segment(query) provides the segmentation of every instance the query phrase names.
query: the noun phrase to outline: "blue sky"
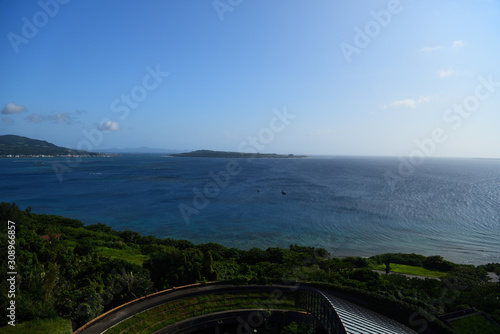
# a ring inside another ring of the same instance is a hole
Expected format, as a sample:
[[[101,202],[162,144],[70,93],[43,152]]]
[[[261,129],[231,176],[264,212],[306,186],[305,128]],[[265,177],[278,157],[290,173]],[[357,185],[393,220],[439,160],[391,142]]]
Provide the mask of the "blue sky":
[[[428,156],[471,157],[500,157],[500,39],[500,2],[491,0],[435,1],[428,0],[352,1],[187,0],[179,1],[113,1],[44,0],[38,1],[4,1],[0,3],[1,22],[0,134],[16,134],[49,141],[62,146],[95,150],[146,146],[171,149],[257,150],[263,152],[344,155],[410,156],[419,150]]]

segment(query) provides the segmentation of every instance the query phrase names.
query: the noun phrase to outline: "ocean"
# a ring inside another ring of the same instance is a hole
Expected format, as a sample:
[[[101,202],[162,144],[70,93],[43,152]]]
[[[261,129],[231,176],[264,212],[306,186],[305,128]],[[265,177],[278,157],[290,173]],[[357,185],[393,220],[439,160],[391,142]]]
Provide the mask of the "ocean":
[[[410,172],[401,167],[401,159],[389,157],[316,157],[305,159],[257,159],[185,158],[154,155],[139,155],[102,158],[84,158],[69,165],[63,158],[18,158],[0,159],[0,201],[15,202],[22,208],[31,206],[34,213],[55,214],[77,219],[87,224],[104,223],[118,230],[130,229],[146,235],[184,239],[197,243],[216,242],[229,247],[249,248],[285,247],[294,244],[325,248],[335,256],[368,256],[390,252],[415,253],[426,255],[438,255],[457,263],[482,264],[500,261],[500,160],[428,158]]]

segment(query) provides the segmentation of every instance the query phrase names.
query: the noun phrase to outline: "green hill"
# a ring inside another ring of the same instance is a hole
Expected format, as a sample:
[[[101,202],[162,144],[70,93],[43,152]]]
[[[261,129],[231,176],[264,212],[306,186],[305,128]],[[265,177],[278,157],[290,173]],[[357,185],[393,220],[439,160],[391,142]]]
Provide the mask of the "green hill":
[[[100,155],[97,153],[75,150],[57,146],[46,141],[36,140],[25,137],[13,135],[2,135],[0,138],[0,156],[17,155],[23,156],[34,155],[48,155],[52,156],[73,155]]]

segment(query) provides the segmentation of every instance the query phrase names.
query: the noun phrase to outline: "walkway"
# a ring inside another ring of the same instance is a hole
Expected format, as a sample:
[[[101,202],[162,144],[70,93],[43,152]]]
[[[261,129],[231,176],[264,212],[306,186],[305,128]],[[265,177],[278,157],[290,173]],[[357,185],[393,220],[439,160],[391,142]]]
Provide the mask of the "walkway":
[[[490,282],[496,283],[500,282],[499,276],[496,273],[492,272],[488,272],[488,277]]]

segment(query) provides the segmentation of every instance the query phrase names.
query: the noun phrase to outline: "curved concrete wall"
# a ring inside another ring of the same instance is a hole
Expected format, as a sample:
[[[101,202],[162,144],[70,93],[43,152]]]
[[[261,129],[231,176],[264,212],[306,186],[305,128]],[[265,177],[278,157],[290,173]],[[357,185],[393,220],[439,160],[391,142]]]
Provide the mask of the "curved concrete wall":
[[[204,284],[194,284],[161,291],[147,296],[142,297],[121,305],[103,314],[89,322],[75,331],[74,334],[98,334],[118,323],[141,312],[151,308],[171,301],[192,297],[197,295],[243,291],[274,291],[291,292],[296,290],[297,286],[285,285],[247,285],[243,286],[239,285],[228,284],[224,282],[211,282]]]
[[[336,304],[331,301],[337,298],[322,289],[318,290],[314,283],[296,282],[292,285],[281,284],[273,285],[235,285],[224,282],[211,282],[204,284],[195,284],[162,291],[134,300],[111,310],[94,319],[77,330],[74,334],[99,334],[120,322],[150,308],[169,302],[195,296],[219,293],[244,292],[271,292],[277,300],[285,293],[298,291],[302,294],[306,293],[305,297],[300,298],[302,307],[309,310],[310,314],[303,314],[311,319],[315,318],[320,322],[328,320],[326,324],[320,324],[328,332],[345,333],[346,328],[357,328],[361,322],[371,329],[378,328],[380,333],[394,333],[393,328],[400,328],[394,332],[403,333],[416,333],[403,325],[377,314],[376,318],[371,312],[358,305],[352,304],[347,305],[339,299]],[[253,310],[234,310],[225,312],[213,313],[191,318],[166,327],[156,333],[182,333],[188,331],[190,326],[196,328],[208,325],[212,326],[214,321],[221,320],[220,316],[227,321],[232,313],[243,312],[257,312],[257,307]],[[255,328],[258,325],[252,325],[257,321],[249,318],[246,323]],[[265,308],[274,309],[273,305]],[[372,321],[375,317],[378,321]]]

